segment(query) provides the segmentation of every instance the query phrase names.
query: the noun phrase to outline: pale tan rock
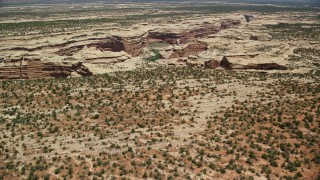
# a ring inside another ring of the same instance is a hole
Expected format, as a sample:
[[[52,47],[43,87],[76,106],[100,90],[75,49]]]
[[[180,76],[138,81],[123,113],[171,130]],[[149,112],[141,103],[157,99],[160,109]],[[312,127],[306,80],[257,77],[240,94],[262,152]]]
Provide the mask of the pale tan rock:
[[[240,69],[247,69],[266,70],[284,70],[288,69],[284,61],[280,59],[276,58],[264,57],[257,57],[251,58],[247,56],[238,56],[228,57],[224,56],[219,65],[227,70]]]

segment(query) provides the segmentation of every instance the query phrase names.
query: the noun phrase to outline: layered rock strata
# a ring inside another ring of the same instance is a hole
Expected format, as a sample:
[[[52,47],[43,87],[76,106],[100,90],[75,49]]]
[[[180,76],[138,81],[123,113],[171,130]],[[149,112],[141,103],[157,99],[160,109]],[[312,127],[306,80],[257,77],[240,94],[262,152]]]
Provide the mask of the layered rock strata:
[[[73,63],[60,64],[49,62],[42,62],[38,60],[20,60],[22,61],[14,62],[9,62],[0,65],[0,79],[35,79],[40,77],[43,78],[66,78],[70,76],[72,72],[77,73],[78,75],[85,76],[89,76],[93,74],[86,68],[80,62],[72,64]]]
[[[250,62],[250,59],[246,59],[244,60],[238,57],[228,57],[224,56],[220,63],[220,66],[227,70],[244,69],[266,70],[287,70],[288,68],[284,65],[279,64],[269,59],[270,60],[266,60],[263,62],[257,62],[259,61]]]
[[[21,55],[3,57],[0,64],[0,79],[22,79],[45,78],[63,78],[68,77],[75,73],[82,76],[92,75],[92,73],[79,62],[99,65],[122,62],[135,57],[143,55],[152,48],[152,44],[167,44],[166,48],[159,48],[161,57],[165,59],[170,60],[170,64],[175,64],[173,59],[178,59],[178,65],[184,64],[191,67],[203,67],[209,69],[213,69],[221,67],[225,69],[260,69],[264,70],[275,69],[286,69],[286,67],[273,62],[271,63],[254,63],[244,64],[243,62],[239,63],[229,59],[234,57],[225,57],[221,61],[213,60],[198,60],[197,54],[208,51],[208,44],[204,41],[199,40],[215,34],[224,29],[232,28],[241,24],[240,20],[225,19],[220,24],[213,24],[206,22],[194,25],[188,28],[168,29],[159,28],[151,29],[137,33],[120,34],[114,33],[106,37],[100,36],[95,37],[84,35],[75,36],[66,41],[56,42],[51,44],[28,46],[28,48],[22,46],[17,47],[13,47],[8,51],[17,51],[28,59],[19,59]],[[52,61],[41,56],[42,51],[48,52],[56,60]],[[258,40],[254,35],[249,39]],[[48,49],[54,49],[49,52]],[[71,63],[62,63],[64,62],[73,62]]]

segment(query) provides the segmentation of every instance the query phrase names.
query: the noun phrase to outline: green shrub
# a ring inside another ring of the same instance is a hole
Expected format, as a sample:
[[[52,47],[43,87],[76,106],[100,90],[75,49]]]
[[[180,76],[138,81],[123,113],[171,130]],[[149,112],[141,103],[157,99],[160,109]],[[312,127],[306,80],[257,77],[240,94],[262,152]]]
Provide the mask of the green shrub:
[[[58,168],[54,170],[55,175],[56,174],[59,174],[60,172],[60,168]]]
[[[152,49],[151,52],[153,52],[155,55],[149,57],[145,59],[147,61],[154,62],[162,58],[162,57],[159,50],[155,49]]]

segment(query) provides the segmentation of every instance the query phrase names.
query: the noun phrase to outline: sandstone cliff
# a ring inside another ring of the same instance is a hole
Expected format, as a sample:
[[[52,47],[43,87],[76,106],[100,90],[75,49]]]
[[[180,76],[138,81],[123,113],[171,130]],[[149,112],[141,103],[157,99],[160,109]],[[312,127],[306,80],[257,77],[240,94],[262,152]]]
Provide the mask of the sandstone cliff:
[[[273,60],[269,58],[259,62],[259,60],[255,59],[256,60],[249,59],[245,59],[242,57],[228,57],[224,56],[220,63],[220,66],[227,70],[242,69],[246,69],[265,70],[287,70],[288,68],[284,65],[278,64],[282,62],[280,61],[273,61]]]
[[[70,64],[72,63],[64,64],[58,64],[50,62],[42,62],[38,60],[20,60],[22,61],[14,62],[10,62],[2,63],[0,66],[0,79],[35,79],[40,77],[43,78],[65,78],[70,77],[72,72],[74,72],[82,76],[88,76],[92,75],[92,73],[80,63]]]

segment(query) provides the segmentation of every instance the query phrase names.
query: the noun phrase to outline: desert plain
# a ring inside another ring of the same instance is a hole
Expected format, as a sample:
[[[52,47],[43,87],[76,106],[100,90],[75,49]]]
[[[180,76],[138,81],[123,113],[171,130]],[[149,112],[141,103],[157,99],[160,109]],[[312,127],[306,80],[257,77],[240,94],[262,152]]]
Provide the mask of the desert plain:
[[[294,4],[259,4],[215,2],[188,2],[63,3],[7,5],[0,6],[0,179],[319,179],[320,157],[320,12],[317,6]]]

